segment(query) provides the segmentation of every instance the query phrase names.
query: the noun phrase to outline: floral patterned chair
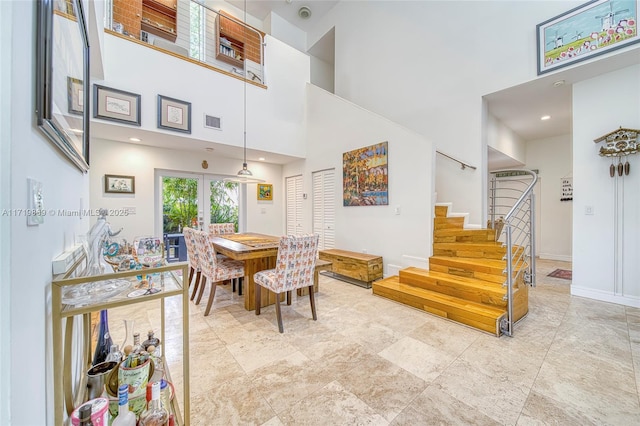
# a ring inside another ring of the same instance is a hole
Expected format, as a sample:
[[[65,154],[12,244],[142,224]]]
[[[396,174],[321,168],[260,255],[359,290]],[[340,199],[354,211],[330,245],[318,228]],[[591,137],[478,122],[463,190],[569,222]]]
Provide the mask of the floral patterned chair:
[[[184,227],[183,232],[187,253],[188,261],[190,266],[189,271],[188,284],[190,287],[195,273],[196,277],[195,283],[196,282],[191,300],[192,300],[198,287],[201,277],[201,270],[198,261],[198,254],[196,248],[196,243],[195,238],[194,229],[188,227]]]
[[[284,236],[280,238],[275,269],[266,270],[258,272],[253,276],[256,284],[255,292],[256,300],[255,309],[256,315],[260,315],[261,286],[277,294],[276,299],[276,309],[279,331],[283,334],[283,328],[279,294],[287,292],[287,304],[291,305],[291,291],[300,288],[309,287],[309,295],[313,320],[317,320],[313,284],[315,264],[318,254],[318,245],[319,235]]]
[[[209,232],[194,230],[197,250],[199,259],[199,264],[202,272],[203,278],[196,302],[198,305],[203,295],[207,280],[210,281],[212,286],[210,291],[209,298],[205,312],[205,316],[209,315],[213,302],[217,285],[218,283],[240,277],[245,275],[244,262],[229,259],[225,260],[219,260],[216,255],[208,233]]]
[[[213,223],[209,225],[209,234],[215,236],[227,234],[235,234],[235,223]],[[232,291],[235,292],[236,290],[236,281],[238,285],[238,295],[242,295],[242,285],[243,277],[242,277],[232,280]],[[224,260],[229,258],[221,254],[217,254],[218,259]]]

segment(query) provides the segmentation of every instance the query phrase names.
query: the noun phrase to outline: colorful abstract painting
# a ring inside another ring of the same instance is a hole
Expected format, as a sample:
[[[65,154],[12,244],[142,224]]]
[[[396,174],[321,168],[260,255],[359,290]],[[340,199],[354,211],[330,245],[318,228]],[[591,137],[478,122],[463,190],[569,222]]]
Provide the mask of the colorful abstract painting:
[[[377,144],[347,152],[343,154],[343,206],[365,206],[388,205],[388,142],[385,141]]]

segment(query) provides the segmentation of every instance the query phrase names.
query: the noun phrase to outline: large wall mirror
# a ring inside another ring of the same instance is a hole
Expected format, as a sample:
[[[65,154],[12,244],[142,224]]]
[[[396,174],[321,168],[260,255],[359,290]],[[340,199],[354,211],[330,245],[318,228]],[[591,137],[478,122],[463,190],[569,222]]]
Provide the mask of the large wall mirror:
[[[89,98],[90,94],[89,69],[89,49],[87,27],[81,0],[38,0],[37,9],[37,44],[36,101],[37,123],[39,127],[66,156],[84,173],[89,169]]]

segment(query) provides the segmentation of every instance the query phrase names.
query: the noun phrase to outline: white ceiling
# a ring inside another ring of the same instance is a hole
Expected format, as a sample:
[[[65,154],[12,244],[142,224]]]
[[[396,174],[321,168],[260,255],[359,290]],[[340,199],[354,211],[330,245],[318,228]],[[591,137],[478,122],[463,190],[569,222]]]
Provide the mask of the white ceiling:
[[[243,11],[246,2],[247,14],[263,20],[273,11],[284,19],[306,32],[310,30],[315,24],[323,16],[338,3],[338,0],[258,0],[225,0],[229,3]],[[305,20],[297,14],[301,7],[308,7],[311,11],[311,16]]]

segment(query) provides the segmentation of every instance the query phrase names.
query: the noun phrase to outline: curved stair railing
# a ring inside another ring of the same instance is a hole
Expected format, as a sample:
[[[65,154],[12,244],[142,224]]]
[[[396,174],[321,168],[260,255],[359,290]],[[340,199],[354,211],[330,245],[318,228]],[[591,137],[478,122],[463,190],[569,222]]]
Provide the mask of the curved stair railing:
[[[502,242],[506,249],[506,253],[503,259],[506,260],[506,279],[503,285],[506,289],[507,315],[500,323],[501,332],[509,336],[513,336],[514,316],[513,296],[515,282],[535,286],[536,279],[535,272],[535,202],[533,189],[537,182],[537,175],[534,171],[519,169],[509,169],[491,172],[489,195],[489,220],[488,227],[496,230],[496,240]]]

